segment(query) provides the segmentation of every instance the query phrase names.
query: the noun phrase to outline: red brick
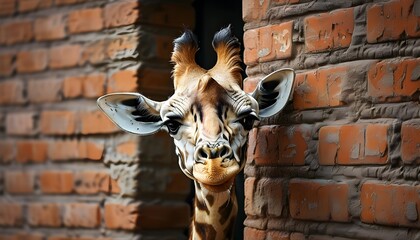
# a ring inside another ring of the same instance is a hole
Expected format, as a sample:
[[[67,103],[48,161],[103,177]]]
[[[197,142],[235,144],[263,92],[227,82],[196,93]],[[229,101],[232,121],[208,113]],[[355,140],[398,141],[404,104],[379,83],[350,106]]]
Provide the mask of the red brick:
[[[14,237],[15,239],[12,240],[44,240],[44,238],[43,234],[39,233],[34,233],[20,232],[14,235]]]
[[[2,164],[11,162],[15,157],[16,151],[15,146],[15,142],[10,140],[0,140],[0,163]]]
[[[123,142],[117,145],[116,150],[117,153],[127,156],[137,156],[139,153],[139,142],[135,140],[128,140],[130,141]]]
[[[250,0],[243,0],[243,2],[242,7],[243,5],[242,11],[243,21],[246,22],[251,22],[253,21],[265,19],[268,8],[270,4],[270,1]]]
[[[116,27],[133,24],[138,20],[140,16],[139,9],[139,4],[137,1],[129,0],[122,1],[108,4],[105,6],[104,13],[105,27],[109,28]]]
[[[169,193],[180,194],[186,195],[190,193],[190,187],[191,189],[190,181],[184,174],[177,169],[177,170],[170,173],[169,175],[167,185],[166,183],[165,193]]]
[[[28,194],[33,193],[34,189],[34,176],[32,172],[22,171],[8,171],[6,172],[5,173],[5,188],[8,193],[15,194]]]
[[[280,179],[272,179],[264,178],[256,180],[255,178],[247,178],[245,182],[245,210],[248,216],[263,216],[280,217],[282,213],[284,205],[283,198],[283,181]]]
[[[27,163],[31,162],[38,163],[42,163],[46,161],[47,157],[48,148],[48,144],[46,141],[38,140],[22,140],[17,142],[16,146],[17,148],[16,161],[20,163]]]
[[[76,33],[81,33],[85,32],[98,31],[102,29],[103,28],[102,9],[100,8],[91,8],[89,9],[84,9],[72,11],[68,16],[67,23],[69,32],[73,34]]]
[[[264,230],[260,230],[248,227],[245,227],[244,230],[244,240],[265,240],[266,238],[267,232]]]
[[[0,0],[0,4],[2,7],[0,9],[0,16],[9,16],[14,14],[16,10],[16,0]]]
[[[389,225],[399,227],[414,227],[419,228],[420,224],[419,217],[420,213],[419,204],[420,206],[419,186],[402,185],[392,184],[387,184],[374,181],[368,181],[361,186],[361,213],[360,217],[362,222],[372,224]]]
[[[104,151],[104,144],[99,142],[89,141],[81,141],[72,140],[68,141],[58,141],[50,142],[49,147],[49,152],[48,154],[50,159],[55,161],[57,160],[61,161],[62,160],[82,160],[86,159],[93,160],[100,160]]]
[[[75,191],[80,194],[96,194],[101,192],[108,193],[110,190],[110,177],[108,173],[103,171],[96,171],[90,170],[92,171],[84,171],[75,173]]]
[[[107,88],[107,93],[116,92],[125,92],[136,91],[137,87],[137,79],[136,72],[133,70],[122,70],[112,74],[110,78],[108,79]]]
[[[24,96],[24,84],[21,80],[15,79],[12,80],[0,81],[0,104],[4,105],[7,104],[20,104],[25,102],[26,100]]]
[[[297,74],[295,81],[295,87],[293,99],[294,99],[293,104],[295,109],[307,109],[325,107],[333,107],[340,106],[345,104],[342,99],[343,86],[352,80],[352,76],[347,74],[350,69],[355,66],[351,64],[342,64],[337,66],[319,68],[319,69]]]
[[[84,76],[72,76],[64,79],[63,84],[63,94],[65,98],[76,98],[81,96],[82,94],[82,87]]]
[[[138,36],[132,35],[127,35],[125,36],[120,36],[117,38],[111,40],[107,43],[106,52],[108,58],[113,59],[118,59],[124,57],[136,57],[138,53],[136,49],[138,48],[139,40]]]
[[[60,6],[64,5],[68,5],[84,2],[89,1],[87,0],[55,0],[55,5]]]
[[[94,134],[113,133],[119,131],[119,128],[102,112],[98,110],[97,111],[87,112],[85,112],[81,113],[81,133],[84,134]]]
[[[53,0],[19,0],[19,12],[26,12],[41,9],[47,8],[52,6],[52,4]]]
[[[401,130],[401,156],[403,161],[408,164],[415,163],[420,163],[420,122],[417,118],[416,120],[411,120],[403,122]]]
[[[86,98],[95,98],[101,96],[105,93],[105,83],[106,77],[104,74],[98,73],[96,74],[92,74],[88,75],[84,78],[83,85],[83,96]]]
[[[349,193],[349,188],[347,184],[334,182],[325,180],[314,180],[292,179],[289,184],[289,205],[292,218],[304,220],[327,221],[346,222],[350,222],[349,213],[349,205],[348,201]]]
[[[76,118],[77,116],[75,112],[71,111],[46,111],[41,112],[40,121],[40,129],[41,133],[49,135],[68,135],[76,133]]]
[[[167,79],[171,79],[171,71],[168,69],[158,69],[145,67],[139,69],[138,74],[138,89],[141,89],[141,92],[147,95],[163,95],[167,96],[173,92],[173,82]]]
[[[290,58],[292,53],[292,34],[293,22],[289,21],[278,25],[272,25],[263,27],[256,29],[246,31],[244,35],[244,42],[245,46],[244,57],[244,63],[248,65],[254,65],[258,63]]]
[[[104,215],[105,227],[109,229],[117,229],[132,230],[138,228],[137,224],[139,216],[138,212],[139,204],[130,204],[126,205],[115,203],[105,203],[104,211]]]
[[[108,238],[92,236],[85,236],[83,235],[79,237],[72,237],[61,235],[52,235],[54,236],[49,236],[47,240],[113,240],[113,238]]]
[[[84,203],[72,203],[64,205],[64,211],[63,222],[66,227],[71,227],[94,228],[100,225],[101,218],[100,213],[100,209],[98,204]]]
[[[33,38],[33,32],[32,21],[30,20],[15,20],[17,21],[9,22],[0,25],[0,44],[13,45],[11,44],[23,43],[31,41]]]
[[[14,62],[15,54],[11,53],[4,53],[0,54],[0,76],[10,76],[14,71]]]
[[[32,79],[28,81],[28,85],[27,89],[28,93],[28,98],[30,102],[37,103],[55,102],[61,100],[61,94],[63,86],[63,82],[61,79],[49,78],[51,79],[46,78],[48,79]],[[48,89],[48,91],[45,90]]]
[[[36,50],[20,51],[17,55],[16,64],[16,68],[19,73],[29,73],[42,71],[46,69],[47,65],[47,51],[44,49],[34,49]]]
[[[420,23],[420,18],[414,13],[413,9],[415,9],[414,4],[415,0],[396,0],[373,5],[367,9],[367,41],[371,43],[383,42],[392,40],[396,40],[408,38],[420,37],[420,31],[418,27]]]
[[[90,42],[85,46],[83,51],[81,60],[81,64],[83,64],[86,62],[88,62],[92,64],[98,64],[103,62],[107,59],[106,56],[106,50],[105,52],[106,46],[106,41],[104,40],[100,40],[96,41],[92,41]]]
[[[23,209],[21,204],[5,202],[3,201],[4,202],[0,202],[0,226],[22,226],[23,222]]]
[[[62,14],[53,14],[47,17],[41,17],[36,19],[34,25],[35,39],[38,41],[42,41],[57,40],[62,39],[66,37],[64,15]],[[65,56],[67,55],[62,55]]]
[[[382,61],[374,65],[369,69],[368,78],[367,95],[372,98],[373,102],[389,102],[391,101],[396,102],[408,98],[414,98],[416,92],[420,91],[420,84],[418,72],[420,61],[419,57],[415,59],[395,59]]]
[[[254,159],[257,165],[304,165],[305,161],[305,151],[307,151],[307,145],[306,140],[309,136],[311,131],[302,125],[300,126],[281,127],[277,126],[265,126],[258,129],[255,139],[249,137],[250,141],[248,151],[248,159]]]
[[[39,227],[60,227],[62,223],[61,220],[61,212],[60,205],[55,203],[32,203],[28,205],[28,221],[29,225]]]
[[[271,231],[267,232],[267,239],[285,240],[291,240],[290,235],[291,237],[291,234],[287,232],[274,231]]]
[[[81,60],[81,47],[80,45],[72,44],[65,44],[67,45],[63,45],[51,48],[49,54],[49,67],[53,69],[67,68],[74,67],[78,65],[80,60]]]
[[[348,165],[375,164],[386,164],[388,159],[388,138],[390,126],[389,124],[374,123],[370,124],[355,124],[339,126],[325,126],[320,129],[319,138],[319,145],[318,149],[319,157],[319,161],[321,165],[335,165],[333,164]]]
[[[67,194],[72,192],[73,190],[74,184],[73,186],[74,178],[73,173],[69,171],[57,171],[47,170],[49,171],[44,171],[40,173],[39,178],[40,190],[41,188],[42,193],[51,194]]]
[[[35,113],[31,112],[18,112],[16,113],[11,113],[7,114],[6,119],[6,133],[9,135],[15,135],[28,136],[33,135],[36,133],[35,124]]]
[[[307,52],[320,52],[328,50],[331,50],[348,47],[351,43],[354,27],[354,12],[352,7],[347,9],[342,9],[326,13],[317,14],[304,19],[305,31],[305,46]]]

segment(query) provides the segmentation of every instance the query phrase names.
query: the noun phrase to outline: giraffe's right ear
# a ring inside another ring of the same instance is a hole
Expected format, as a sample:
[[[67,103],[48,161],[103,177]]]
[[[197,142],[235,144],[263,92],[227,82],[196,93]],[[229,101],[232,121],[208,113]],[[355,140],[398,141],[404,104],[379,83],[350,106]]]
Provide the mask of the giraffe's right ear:
[[[163,122],[160,116],[160,109],[162,105],[162,102],[156,102],[147,98],[140,94],[136,93],[111,93],[101,97],[96,101],[99,107],[115,124],[124,130],[136,134],[143,135],[149,135],[154,133],[161,129]]]

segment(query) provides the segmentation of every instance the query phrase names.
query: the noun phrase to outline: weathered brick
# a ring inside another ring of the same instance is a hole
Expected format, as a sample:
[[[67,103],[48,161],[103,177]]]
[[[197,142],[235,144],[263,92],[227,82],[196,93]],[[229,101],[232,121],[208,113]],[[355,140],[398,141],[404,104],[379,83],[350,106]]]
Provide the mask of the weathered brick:
[[[62,79],[49,78],[45,79],[32,79],[28,81],[27,90],[28,94],[28,99],[30,102],[37,103],[53,102],[60,101],[62,97],[61,96],[62,89],[63,87],[63,83]],[[45,90],[48,89],[48,91]]]
[[[68,68],[72,67],[76,67],[81,59],[81,54],[82,50],[80,45],[74,44],[66,44],[60,46],[52,47],[49,52],[49,67],[52,69]]]
[[[138,212],[138,220],[137,224],[139,228],[144,229],[157,230],[162,228],[179,229],[183,229],[189,226],[190,222],[190,206],[186,203],[176,203],[174,202],[170,204],[147,204],[143,203],[139,205]]]
[[[11,240],[44,240],[44,235],[41,233],[32,233],[34,232],[29,233],[22,231],[17,233],[12,237],[15,237]]]
[[[1,203],[0,201],[0,226],[11,226],[13,227],[22,226],[23,222],[23,210],[22,205],[18,203],[14,203],[6,202],[2,201]]]
[[[6,172],[5,173],[5,187],[7,192],[13,194],[29,194],[33,192],[34,190],[34,175],[32,172],[24,171],[8,171]]]
[[[106,53],[108,58],[113,59],[118,59],[130,57],[137,57],[137,50],[139,42],[139,38],[135,35],[123,35],[108,41],[106,48]]]
[[[60,161],[65,160],[81,160],[85,159],[94,160],[100,160],[104,151],[104,144],[100,142],[86,141],[69,140],[67,141],[56,141],[50,142],[48,154],[50,159],[55,161],[58,160]]]
[[[310,135],[310,129],[303,125],[299,126],[282,127],[276,126],[264,126],[252,131],[257,131],[251,135],[250,134],[248,152],[248,160],[254,159],[257,165],[304,165],[305,161],[305,153],[308,147],[306,140]]]
[[[19,12],[26,12],[41,9],[47,8],[51,6],[52,6],[53,0],[19,0],[19,9],[18,7]]]
[[[73,34],[76,33],[81,33],[85,32],[98,31],[102,29],[103,28],[102,9],[100,8],[91,8],[89,9],[74,10],[68,15],[67,22],[69,32]]]
[[[47,65],[48,56],[47,55],[47,51],[44,49],[37,49],[33,50],[27,50],[18,52],[16,62],[16,68],[19,73],[29,73],[42,71],[46,69]]]
[[[55,0],[55,3],[57,6],[68,5],[79,3],[85,2],[89,0]]]
[[[71,227],[94,228],[100,225],[101,218],[100,213],[100,209],[98,204],[88,203],[71,203],[64,205],[64,211],[63,222],[66,227]]]
[[[24,85],[23,81],[16,79],[12,80],[1,81],[0,84],[0,104],[4,105],[7,104],[19,104],[23,103],[27,100],[26,99],[24,95]]]
[[[156,4],[145,4],[141,6],[141,13],[139,17],[141,22],[141,23],[145,23],[150,24],[161,26],[174,27],[183,28],[181,27],[192,29],[194,28],[194,14],[195,10],[192,5],[188,4],[188,5],[181,3],[180,5],[178,2],[168,3],[163,2]]]
[[[171,71],[168,69],[163,69],[144,67],[139,69],[138,74],[138,89],[141,89],[141,92],[147,95],[153,96],[158,95],[163,95],[167,96],[173,92],[173,82],[169,79],[171,79]]]
[[[315,180],[292,179],[289,184],[289,207],[292,218],[306,220],[325,221],[348,222],[350,221],[349,214],[349,205],[348,201],[349,193],[349,188],[347,184],[324,180]]]
[[[267,234],[265,230],[260,230],[248,227],[245,227],[244,230],[244,240],[265,240]]]
[[[294,240],[291,238],[291,234],[289,232],[273,231],[268,231],[267,234],[267,239],[285,240]]]
[[[245,210],[247,215],[256,216],[265,216],[280,217],[282,213],[285,202],[283,199],[283,181],[280,179],[274,179],[264,178],[256,180],[255,178],[247,178],[245,182]]]
[[[28,214],[27,218],[28,222],[31,226],[40,227],[60,227],[62,223],[61,218],[61,212],[60,205],[56,203],[30,203],[28,206]]]
[[[354,12],[352,8],[336,10],[328,13],[323,13],[310,16],[304,19],[305,35],[305,47],[307,52],[320,52],[328,50],[331,50],[348,47],[351,43],[354,27]]]
[[[34,23],[34,27],[35,39],[38,41],[42,41],[57,40],[62,39],[66,37],[66,33],[65,30],[66,26],[63,14],[53,14],[49,16],[37,18]],[[61,55],[64,56],[66,55]]]
[[[128,156],[135,156],[139,153],[138,151],[139,146],[139,142],[135,140],[130,140],[121,143],[116,146],[116,152],[123,155]]]
[[[46,141],[38,140],[22,140],[17,142],[16,147],[17,148],[16,161],[20,163],[30,163],[28,162],[40,163],[45,162],[47,158],[48,147],[48,143]]]
[[[40,120],[40,129],[41,133],[49,135],[68,135],[76,133],[76,113],[72,111],[50,111],[46,110],[41,113]]]
[[[82,65],[83,63],[88,62],[92,64],[98,64],[103,62],[107,59],[106,55],[106,41],[104,40],[99,40],[95,41],[92,41],[85,45],[84,49],[82,53],[81,62]]]
[[[190,187],[191,189],[190,181],[184,174],[177,169],[170,174],[169,173],[169,178],[165,189],[165,193],[183,194],[186,195],[190,193]]]
[[[266,18],[266,14],[269,6],[270,5],[270,1],[249,0],[243,0],[242,15],[244,23],[245,22],[252,22],[257,20],[261,20]]]
[[[35,116],[36,116],[34,112],[17,112],[15,113],[11,113],[7,114],[6,119],[6,133],[9,135],[23,135],[21,136],[30,135],[28,136],[33,135],[36,133],[35,124],[35,119],[34,121]]]
[[[370,43],[384,42],[386,41],[417,37],[420,36],[419,24],[420,22],[418,14],[415,13],[414,0],[394,0],[383,3],[378,3],[371,6],[367,9],[367,41]]]
[[[136,71],[132,70],[122,70],[114,73],[109,77],[107,84],[107,93],[116,92],[125,92],[136,91],[137,87],[137,80]]]
[[[105,27],[109,28],[116,27],[133,24],[139,19],[140,15],[139,8],[139,4],[137,1],[129,0],[125,0],[117,2],[113,3],[106,4],[104,11],[104,15]]]
[[[0,25],[0,44],[13,45],[11,44],[23,43],[28,42],[32,40],[34,35],[33,33],[33,29],[32,22],[33,21],[25,19],[23,20],[17,20],[12,22],[8,22]]]
[[[379,102],[402,101],[402,99],[409,99],[415,96],[415,93],[420,90],[420,76],[418,72],[420,71],[420,58],[413,59],[409,58],[403,59],[397,58],[399,59],[385,60],[371,66],[368,73],[368,78],[367,95],[372,98],[373,102]]]
[[[106,77],[104,74],[98,73],[96,74],[92,74],[85,76],[84,80],[82,85],[83,95],[86,98],[95,98],[101,96],[105,93],[105,85]]]
[[[104,113],[98,110],[99,111],[83,112],[81,114],[81,128],[80,132],[83,134],[95,134],[110,133],[117,132],[119,129]]]
[[[96,194],[101,192],[108,193],[110,190],[110,177],[108,173],[103,171],[96,171],[90,170],[92,171],[84,171],[75,173],[75,191],[80,194]]]
[[[376,164],[386,164],[388,159],[388,139],[390,132],[390,124],[374,123],[369,124],[354,124],[339,126],[325,126],[320,129],[319,138],[319,145],[318,149],[319,157],[319,161],[321,165],[332,165],[336,164],[345,165]]]
[[[9,76],[13,73],[15,68],[14,64],[15,54],[11,53],[3,53],[1,54],[0,55],[0,76]]]
[[[341,100],[342,86],[347,79],[345,79],[348,68],[344,67],[336,67],[332,68],[323,68],[318,70],[314,70],[304,73],[296,75],[295,84],[294,99],[293,104],[295,109],[307,109],[323,107],[334,107],[344,105],[344,102]]]
[[[104,207],[104,215],[105,227],[109,229],[117,229],[132,230],[137,228],[138,226],[137,224],[139,216],[138,212],[139,204],[130,204],[126,205],[117,203],[113,203],[107,202]]]
[[[18,0],[0,0],[0,4],[2,7],[0,9],[0,16],[9,16],[14,14],[16,10],[16,1]]]
[[[413,120],[415,119],[403,122],[401,130],[401,156],[403,161],[408,164],[415,163],[420,163],[420,121],[417,119]]]
[[[96,236],[83,235],[79,237],[71,237],[63,235],[51,235],[53,236],[49,236],[47,240],[113,240],[113,238],[98,237]]]
[[[8,140],[0,140],[0,163],[3,164],[11,162],[15,157],[16,152],[15,143],[14,141]]]
[[[47,170],[42,172],[41,172],[39,176],[39,183],[42,193],[49,194],[67,194],[72,192],[73,190],[74,184],[74,176],[72,172],[69,171]]]
[[[72,76],[64,79],[63,84],[63,96],[66,98],[76,98],[81,96],[82,94],[82,87],[84,76]]]
[[[400,227],[413,227],[420,228],[420,223],[419,219],[420,211],[419,207],[420,203],[420,197],[418,193],[420,190],[419,186],[404,185],[390,184],[373,181],[368,181],[363,184],[361,188],[361,192],[360,196],[361,200],[361,213],[360,217],[362,222],[366,223],[375,224],[388,225]]]
[[[286,59],[291,57],[292,51],[292,34],[293,22],[289,21],[278,25],[272,25],[246,31],[244,34],[244,42],[245,46],[244,57],[244,63],[248,65],[254,65],[260,62],[265,62],[282,59]]]

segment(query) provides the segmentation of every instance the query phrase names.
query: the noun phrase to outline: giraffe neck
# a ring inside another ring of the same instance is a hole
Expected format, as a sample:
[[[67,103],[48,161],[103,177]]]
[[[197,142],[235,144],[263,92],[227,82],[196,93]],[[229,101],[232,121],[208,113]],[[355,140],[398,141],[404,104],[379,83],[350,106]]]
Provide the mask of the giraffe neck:
[[[190,239],[195,240],[220,240],[233,239],[233,231],[235,220],[237,213],[237,203],[234,184],[229,190],[218,192],[212,192],[203,187],[199,182],[195,182],[195,189],[196,193],[194,207],[194,213],[191,232]]]

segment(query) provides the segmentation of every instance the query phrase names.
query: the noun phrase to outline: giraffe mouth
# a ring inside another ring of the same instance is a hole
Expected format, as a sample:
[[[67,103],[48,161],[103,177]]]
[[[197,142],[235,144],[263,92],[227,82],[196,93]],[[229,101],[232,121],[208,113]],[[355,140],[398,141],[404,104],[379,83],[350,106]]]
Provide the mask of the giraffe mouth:
[[[215,192],[223,191],[229,189],[232,185],[234,181],[235,177],[240,171],[240,167],[238,163],[234,160],[218,158],[213,159],[208,159],[202,162],[194,164],[193,169],[193,175],[196,180],[211,191],[217,191]]]

